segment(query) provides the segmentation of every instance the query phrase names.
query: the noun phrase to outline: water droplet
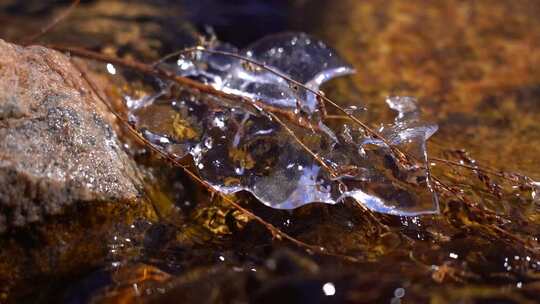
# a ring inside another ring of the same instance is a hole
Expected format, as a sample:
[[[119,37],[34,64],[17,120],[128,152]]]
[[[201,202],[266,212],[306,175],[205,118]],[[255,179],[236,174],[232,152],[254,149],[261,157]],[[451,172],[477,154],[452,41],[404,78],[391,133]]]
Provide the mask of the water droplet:
[[[213,139],[211,137],[207,137],[204,142],[205,147],[208,149],[212,149],[213,145]]]
[[[400,287],[400,288],[395,289],[394,291],[394,295],[396,298],[400,298],[404,297],[405,293],[405,289]]]
[[[326,282],[322,287],[323,293],[327,296],[334,296],[336,292],[336,290],[335,285],[331,282]]]
[[[536,202],[540,202],[540,182],[532,182],[530,183],[532,188],[531,194],[532,200]]]
[[[217,116],[213,119],[212,124],[213,126],[223,130],[225,127],[225,123],[224,118],[220,116]]]
[[[235,169],[235,173],[238,175],[243,175],[245,170],[244,169],[243,167],[236,167]]]
[[[112,75],[115,75],[116,73],[116,69],[113,64],[109,63],[107,63],[106,66],[107,72]]]
[[[361,112],[366,110],[366,108],[362,107],[360,107],[353,105],[348,107],[347,107],[344,109],[347,114],[352,115],[357,114],[355,113]]]
[[[187,71],[195,68],[195,66],[192,61],[184,58],[185,57],[180,57],[177,61],[177,65],[179,69],[183,71]]]

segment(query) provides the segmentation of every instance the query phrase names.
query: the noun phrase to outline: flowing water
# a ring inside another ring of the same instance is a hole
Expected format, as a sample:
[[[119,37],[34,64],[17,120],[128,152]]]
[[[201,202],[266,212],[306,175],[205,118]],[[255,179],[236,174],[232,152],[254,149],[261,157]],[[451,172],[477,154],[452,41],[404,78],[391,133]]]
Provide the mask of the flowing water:
[[[20,269],[6,298],[13,302],[115,303],[121,301],[231,303],[536,303],[540,295],[540,203],[538,194],[540,175],[540,68],[540,5],[533,1],[451,1],[427,3],[422,1],[277,1],[270,4],[259,1],[158,1],[84,1],[71,16],[45,37],[44,41],[82,46],[111,54],[151,62],[174,50],[198,44],[194,33],[214,34],[221,42],[217,50],[236,52],[269,64],[316,90],[321,84],[325,94],[418,159],[427,159],[434,180],[441,183],[434,197],[423,165],[411,171],[389,165],[387,146],[378,141],[366,142],[366,135],[329,107],[329,114],[337,116],[314,135],[289,124],[309,146],[331,163],[345,164],[356,169],[339,173],[351,191],[345,192],[355,200],[341,199],[336,179],[319,173],[321,167],[274,121],[236,104],[214,105],[212,97],[169,87],[163,81],[104,63],[92,63],[94,75],[108,79],[108,93],[127,104],[132,121],[154,145],[178,158],[189,153],[194,161],[186,163],[220,191],[235,194],[235,199],[258,215],[299,240],[322,247],[329,255],[309,252],[286,241],[274,239],[265,228],[206,191],[164,160],[156,160],[126,138],[126,144],[143,169],[152,173],[147,192],[160,217],[138,217],[112,225],[110,231],[72,231],[100,237],[105,250],[91,261],[74,254],[59,271]],[[225,55],[178,56],[167,63],[185,74],[225,91],[268,99],[271,105],[306,113],[306,121],[319,122],[315,95],[267,72]],[[13,40],[34,30],[67,3],[7,2],[1,6],[2,36]],[[286,31],[303,32],[324,42],[325,61],[306,50],[306,35],[256,40]],[[46,265],[51,257],[31,255],[36,265]],[[490,168],[499,175],[488,175],[476,167]],[[451,165],[436,159],[451,160],[459,165]],[[22,247],[30,253],[37,245]],[[367,212],[358,202],[378,213]],[[299,99],[307,101],[300,105],[292,101]]]

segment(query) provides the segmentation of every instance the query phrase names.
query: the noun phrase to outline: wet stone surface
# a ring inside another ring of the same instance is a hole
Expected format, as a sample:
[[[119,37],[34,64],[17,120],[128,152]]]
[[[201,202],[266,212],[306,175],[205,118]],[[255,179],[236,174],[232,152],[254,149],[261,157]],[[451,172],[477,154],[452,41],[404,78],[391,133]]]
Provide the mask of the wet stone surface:
[[[79,201],[135,200],[140,194],[141,181],[137,179],[136,168],[123,150],[110,124],[111,117],[66,57],[56,52],[40,47],[24,48],[0,41],[0,88],[0,156],[0,203],[2,223],[0,231],[4,232],[9,227],[22,227],[29,223],[42,220],[44,216],[61,213],[63,209]]]

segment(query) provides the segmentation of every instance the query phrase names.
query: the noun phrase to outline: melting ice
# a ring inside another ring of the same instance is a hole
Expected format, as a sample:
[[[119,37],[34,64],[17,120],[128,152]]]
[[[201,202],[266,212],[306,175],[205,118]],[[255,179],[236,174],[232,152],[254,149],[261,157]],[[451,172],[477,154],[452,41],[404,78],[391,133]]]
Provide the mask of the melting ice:
[[[238,106],[209,102],[181,92],[173,98],[164,98],[161,92],[143,102],[131,101],[131,120],[143,131],[143,135],[157,147],[177,157],[192,156],[201,177],[222,193],[249,191],[263,203],[273,208],[292,209],[314,202],[334,204],[349,198],[374,211],[391,214],[411,216],[438,212],[437,198],[432,189],[427,167],[426,140],[437,130],[437,126],[422,121],[415,99],[408,97],[393,97],[386,100],[389,107],[398,112],[394,123],[385,127],[383,133],[389,142],[414,157],[417,162],[413,165],[405,165],[398,161],[385,143],[367,136],[355,125],[344,125],[342,130],[331,130],[320,120],[316,121],[323,133],[288,125],[303,142],[332,168],[335,174],[330,174],[279,125],[266,116],[251,112]],[[181,56],[174,67],[178,74],[205,82],[220,90],[258,100],[265,103],[319,119],[316,94],[298,87],[281,77],[244,60],[220,54],[196,52],[194,56]],[[266,37],[243,50],[224,43],[214,45],[213,49],[238,54],[262,64],[317,91],[320,85],[333,78],[355,72],[353,68],[321,41],[302,33],[287,33]]]

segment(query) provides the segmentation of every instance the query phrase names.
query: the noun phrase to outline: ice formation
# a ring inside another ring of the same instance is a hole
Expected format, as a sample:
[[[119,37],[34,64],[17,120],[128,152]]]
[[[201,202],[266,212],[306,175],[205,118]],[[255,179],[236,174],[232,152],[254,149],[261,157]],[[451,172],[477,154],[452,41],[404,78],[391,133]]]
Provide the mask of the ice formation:
[[[130,118],[152,144],[179,158],[191,154],[201,177],[222,193],[249,191],[264,204],[277,209],[292,209],[314,202],[334,204],[350,197],[368,208],[378,212],[409,216],[439,212],[437,198],[432,189],[427,168],[426,141],[436,130],[438,126],[421,121],[415,99],[408,97],[387,98],[387,105],[398,113],[393,124],[386,126],[382,131],[388,142],[413,156],[416,161],[414,165],[405,165],[398,161],[386,143],[368,136],[356,125],[344,125],[340,132],[332,131],[319,119],[316,95],[293,84],[279,76],[243,60],[220,54],[196,52],[194,56],[181,56],[174,67],[179,75],[195,78],[223,91],[247,97],[315,119],[323,132],[317,132],[290,125],[298,137],[333,170],[332,175],[287,133],[282,126],[268,117],[237,106],[211,104],[187,94],[180,94],[171,100],[158,97],[140,102],[130,100],[131,108]],[[241,51],[227,44],[214,45],[214,49],[238,54],[265,65],[317,91],[321,84],[335,77],[353,73],[354,69],[338,56],[336,52],[317,39],[302,33],[287,33],[266,37]]]

